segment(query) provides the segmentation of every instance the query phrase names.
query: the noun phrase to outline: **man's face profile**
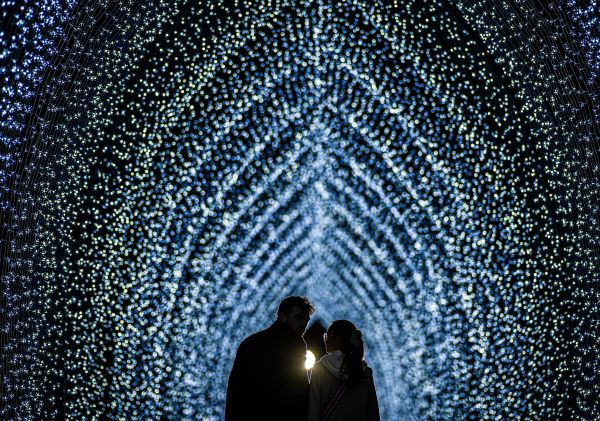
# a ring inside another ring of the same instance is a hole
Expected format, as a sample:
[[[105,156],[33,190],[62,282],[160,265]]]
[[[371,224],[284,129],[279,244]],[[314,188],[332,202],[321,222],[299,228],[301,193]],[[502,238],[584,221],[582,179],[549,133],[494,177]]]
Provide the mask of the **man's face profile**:
[[[303,335],[308,323],[310,319],[309,312],[302,308],[298,306],[293,306],[288,314],[282,313],[279,314],[279,320],[291,328],[295,332],[300,336]]]

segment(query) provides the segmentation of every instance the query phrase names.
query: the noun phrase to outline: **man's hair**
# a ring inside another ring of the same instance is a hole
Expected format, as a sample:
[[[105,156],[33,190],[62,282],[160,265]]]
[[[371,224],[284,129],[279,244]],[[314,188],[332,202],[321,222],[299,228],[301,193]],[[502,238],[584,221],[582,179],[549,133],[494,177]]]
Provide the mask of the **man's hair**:
[[[314,314],[315,308],[310,302],[308,298],[300,296],[288,296],[281,301],[278,308],[277,315],[282,314],[289,315],[293,307],[300,307],[310,315]]]

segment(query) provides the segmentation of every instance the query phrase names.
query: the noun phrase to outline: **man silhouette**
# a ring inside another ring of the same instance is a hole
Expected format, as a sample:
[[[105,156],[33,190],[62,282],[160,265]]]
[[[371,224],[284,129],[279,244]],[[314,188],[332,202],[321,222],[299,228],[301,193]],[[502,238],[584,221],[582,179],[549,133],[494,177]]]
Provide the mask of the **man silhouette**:
[[[238,348],[228,384],[225,415],[225,421],[305,421],[307,416],[309,382],[305,367],[306,345],[302,336],[315,309],[306,297],[291,296],[284,299],[278,307],[277,320],[268,328],[244,339]]]

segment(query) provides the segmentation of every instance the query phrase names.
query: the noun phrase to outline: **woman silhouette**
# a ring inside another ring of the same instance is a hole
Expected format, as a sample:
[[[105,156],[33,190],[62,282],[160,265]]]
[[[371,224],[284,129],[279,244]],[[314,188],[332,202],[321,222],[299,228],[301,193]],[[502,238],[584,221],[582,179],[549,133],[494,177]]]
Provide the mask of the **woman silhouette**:
[[[309,400],[308,421],[380,421],[379,408],[371,370],[364,360],[364,346],[361,333],[354,324],[346,320],[333,321],[324,335],[327,354],[320,359],[314,366],[312,372],[309,391]]]

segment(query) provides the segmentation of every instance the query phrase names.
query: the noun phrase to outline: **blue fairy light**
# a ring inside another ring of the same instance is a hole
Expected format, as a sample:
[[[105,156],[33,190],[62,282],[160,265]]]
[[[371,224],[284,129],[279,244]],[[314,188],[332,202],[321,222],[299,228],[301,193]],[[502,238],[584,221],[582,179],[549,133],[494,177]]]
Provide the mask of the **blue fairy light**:
[[[383,419],[594,419],[600,416],[599,332],[598,245],[598,9],[593,1],[451,1],[278,0],[249,2],[161,2],[3,3],[0,121],[1,138],[0,165],[3,257],[0,324],[2,349],[1,418],[36,419],[46,415],[69,418],[222,419],[227,376],[240,339],[270,323],[280,299],[289,294],[309,295],[323,321],[347,317],[364,331],[369,364],[374,368]]]

